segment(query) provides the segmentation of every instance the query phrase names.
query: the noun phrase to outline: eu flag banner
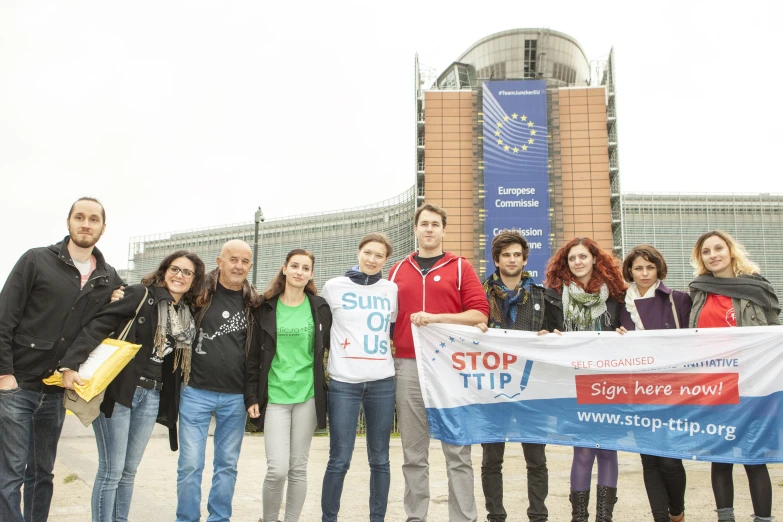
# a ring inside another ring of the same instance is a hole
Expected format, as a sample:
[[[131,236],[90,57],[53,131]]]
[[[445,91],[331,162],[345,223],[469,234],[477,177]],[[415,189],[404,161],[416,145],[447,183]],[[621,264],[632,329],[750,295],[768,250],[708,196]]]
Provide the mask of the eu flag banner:
[[[413,329],[420,382],[432,437],[456,445],[515,441],[599,448],[686,459],[745,464],[783,462],[780,438],[783,433],[783,416],[779,414],[783,397],[783,327],[731,328],[634,331],[622,336],[613,332],[569,332],[562,335],[491,329],[486,334],[473,327],[436,324]]]
[[[488,81],[483,83],[483,162],[485,201],[485,226],[487,271],[492,272],[491,240],[503,229],[519,230],[529,242],[530,254],[526,268],[539,283],[543,278],[546,263],[550,256],[549,239],[550,232],[547,110],[546,105],[546,82],[541,80],[519,80],[515,81]]]

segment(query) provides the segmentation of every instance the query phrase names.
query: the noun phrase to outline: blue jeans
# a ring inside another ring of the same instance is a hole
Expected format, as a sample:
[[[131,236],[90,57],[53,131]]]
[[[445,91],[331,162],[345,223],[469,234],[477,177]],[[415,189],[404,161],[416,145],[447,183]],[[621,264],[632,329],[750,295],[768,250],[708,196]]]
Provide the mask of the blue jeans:
[[[45,522],[48,518],[53,491],[53,471],[57,447],[65,416],[62,393],[49,394],[15,388],[10,390],[0,390],[0,424],[2,431],[0,438],[0,519],[4,522]],[[24,517],[22,513],[22,485],[24,485]]]
[[[177,476],[177,499],[176,522],[199,522],[201,515],[201,484],[209,426],[213,412],[215,417],[213,477],[207,505],[208,515],[207,522],[229,522],[232,512],[232,502],[237,476],[237,465],[243,439],[247,415],[244,405],[244,394],[229,394],[182,386],[179,414],[179,456]]]
[[[92,493],[91,505],[93,522],[127,522],[136,472],[152,433],[157,417],[161,392],[137,387],[133,396],[131,409],[116,402],[111,418],[106,418],[102,412],[92,425],[95,433],[98,452],[98,467]]]
[[[364,410],[366,425],[366,442],[370,471],[369,521],[374,522],[382,522],[385,518],[390,484],[389,443],[394,414],[395,396],[395,384],[393,376],[382,380],[353,384],[332,379],[329,384],[328,403],[330,435],[330,456],[324,478],[322,489],[322,522],[331,522],[337,521],[345,475],[350,466],[355,444],[358,418],[361,406]]]

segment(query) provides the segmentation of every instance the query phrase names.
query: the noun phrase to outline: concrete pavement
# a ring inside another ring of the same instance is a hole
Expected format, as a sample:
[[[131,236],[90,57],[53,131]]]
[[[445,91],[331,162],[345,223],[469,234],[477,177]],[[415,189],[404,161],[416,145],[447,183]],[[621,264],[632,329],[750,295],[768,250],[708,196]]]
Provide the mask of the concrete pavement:
[[[50,518],[50,522],[70,522],[89,519],[91,488],[97,466],[97,454],[91,428],[83,428],[76,418],[69,415],[60,441],[55,472],[55,491]],[[138,471],[130,519],[134,521],[170,522],[175,520],[177,454],[170,451],[166,430],[157,426]],[[261,489],[266,469],[263,435],[246,435],[239,464],[239,475],[233,505],[233,521],[257,521],[261,514]],[[619,500],[615,510],[615,521],[652,521],[643,482],[639,455],[620,453]],[[340,517],[341,522],[364,522],[368,520],[369,474],[364,437],[358,437],[352,467],[346,478]],[[568,500],[571,451],[569,447],[547,446],[550,483],[548,505],[551,521],[570,521],[570,506]],[[688,522],[716,521],[710,479],[710,464],[701,462],[686,462],[688,486],[686,494],[686,513]],[[505,500],[510,522],[527,520],[525,513],[527,507],[525,467],[519,444],[508,444],[504,469]],[[320,521],[320,488],[328,457],[328,437],[314,437],[308,469],[308,495],[301,522]],[[444,459],[439,442],[432,440],[430,448],[430,474],[431,496],[429,519],[433,522],[446,522],[448,493]],[[401,471],[402,455],[400,438],[391,440],[391,486],[387,516],[388,521],[405,521],[402,499],[404,485]],[[747,520],[752,512],[746,477],[742,466],[735,466],[735,507],[738,521]],[[771,465],[774,513],[783,518],[783,465]],[[480,521],[486,519],[480,477],[481,447],[473,447],[473,461],[475,473],[475,491]],[[207,517],[206,503],[211,477],[212,442],[209,438],[202,496],[203,521]],[[63,482],[69,474],[78,477],[67,483]],[[592,517],[595,503],[592,499],[590,511]]]

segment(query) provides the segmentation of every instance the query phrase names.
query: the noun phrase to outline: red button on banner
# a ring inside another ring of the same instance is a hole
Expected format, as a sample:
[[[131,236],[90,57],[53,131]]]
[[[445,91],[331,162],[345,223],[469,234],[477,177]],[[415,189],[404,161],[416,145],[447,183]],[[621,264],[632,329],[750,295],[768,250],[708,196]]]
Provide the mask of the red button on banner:
[[[577,404],[631,404],[704,405],[739,404],[738,373],[641,373],[639,374],[616,374],[576,375]]]

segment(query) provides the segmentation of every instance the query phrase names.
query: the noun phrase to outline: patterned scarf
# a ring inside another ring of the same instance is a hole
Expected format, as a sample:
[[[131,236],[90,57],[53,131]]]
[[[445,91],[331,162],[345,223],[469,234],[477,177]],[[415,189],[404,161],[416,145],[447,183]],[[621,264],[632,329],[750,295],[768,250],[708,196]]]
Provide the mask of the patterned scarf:
[[[172,336],[175,342],[174,351],[174,370],[181,366],[183,374],[183,381],[186,386],[189,380],[191,364],[191,346],[196,335],[195,322],[189,307],[183,302],[177,309],[172,302],[163,299],[158,302],[158,323],[154,339],[154,345],[157,357],[162,360],[165,348],[167,334]]]
[[[573,281],[569,285],[564,282],[562,289],[562,302],[564,314],[564,326],[566,331],[585,331],[596,330],[597,320],[607,311],[606,302],[609,296],[609,291],[606,283],[602,284],[598,293],[587,293]],[[604,320],[609,324],[609,318],[607,313]]]
[[[532,275],[528,272],[523,272],[521,281],[512,289],[507,288],[504,284],[497,269],[493,275],[484,282],[484,290],[490,302],[490,314],[488,326],[492,328],[513,328],[516,321],[518,303],[525,304],[528,300],[530,289],[533,283]],[[501,309],[498,309],[496,300],[490,297],[497,297],[501,302]]]

